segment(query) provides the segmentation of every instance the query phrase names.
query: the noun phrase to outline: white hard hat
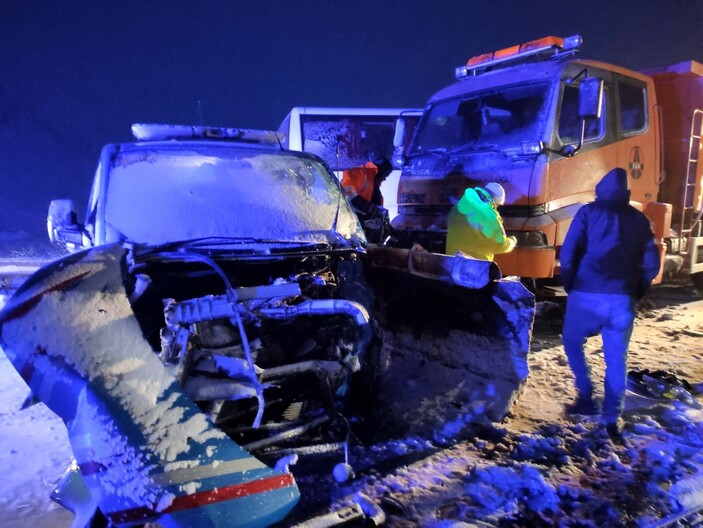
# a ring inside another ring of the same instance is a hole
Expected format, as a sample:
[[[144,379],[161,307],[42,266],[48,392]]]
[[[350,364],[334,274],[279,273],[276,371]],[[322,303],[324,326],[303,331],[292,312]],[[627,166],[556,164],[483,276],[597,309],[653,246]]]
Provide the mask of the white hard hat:
[[[484,188],[491,196],[493,200],[496,205],[503,205],[505,202],[505,191],[503,187],[498,183],[494,182],[489,182],[491,183],[486,184]]]

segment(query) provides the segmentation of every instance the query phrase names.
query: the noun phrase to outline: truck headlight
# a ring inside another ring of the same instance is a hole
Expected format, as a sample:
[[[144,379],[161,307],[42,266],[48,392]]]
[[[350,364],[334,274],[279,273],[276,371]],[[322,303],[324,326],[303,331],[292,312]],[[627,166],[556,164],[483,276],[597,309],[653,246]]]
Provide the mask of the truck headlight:
[[[517,246],[524,247],[547,247],[547,237],[545,233],[540,231],[509,231],[505,233],[509,236],[514,236],[517,241]]]

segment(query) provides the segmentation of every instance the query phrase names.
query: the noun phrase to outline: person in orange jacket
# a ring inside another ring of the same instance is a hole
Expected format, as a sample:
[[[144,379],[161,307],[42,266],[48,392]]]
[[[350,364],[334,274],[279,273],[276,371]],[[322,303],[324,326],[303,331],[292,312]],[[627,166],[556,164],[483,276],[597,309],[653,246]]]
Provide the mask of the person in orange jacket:
[[[451,210],[447,220],[448,226],[445,254],[454,255],[459,251],[477,259],[492,261],[495,254],[507,253],[513,250],[516,244],[516,237],[507,237],[497,207],[505,202],[505,191],[499,183],[491,182],[483,187],[467,188],[463,195]]]
[[[393,170],[392,164],[384,158],[375,162],[369,161],[363,165],[349,169],[343,171],[341,183],[354,208],[362,221],[376,215],[377,209],[383,206],[383,197],[380,189],[381,185]]]

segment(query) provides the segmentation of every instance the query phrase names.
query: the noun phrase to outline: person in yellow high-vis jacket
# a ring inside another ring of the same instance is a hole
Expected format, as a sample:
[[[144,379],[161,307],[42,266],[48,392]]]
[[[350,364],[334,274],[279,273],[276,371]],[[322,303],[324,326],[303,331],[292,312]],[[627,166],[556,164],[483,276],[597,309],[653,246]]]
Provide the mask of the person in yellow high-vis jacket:
[[[449,213],[448,220],[448,229],[446,243],[446,254],[451,255],[461,252],[477,259],[492,261],[495,254],[507,253],[513,250],[516,244],[516,237],[508,237],[505,232],[500,214],[496,208],[505,202],[505,191],[500,184],[492,182],[483,187],[467,188],[463,195]]]

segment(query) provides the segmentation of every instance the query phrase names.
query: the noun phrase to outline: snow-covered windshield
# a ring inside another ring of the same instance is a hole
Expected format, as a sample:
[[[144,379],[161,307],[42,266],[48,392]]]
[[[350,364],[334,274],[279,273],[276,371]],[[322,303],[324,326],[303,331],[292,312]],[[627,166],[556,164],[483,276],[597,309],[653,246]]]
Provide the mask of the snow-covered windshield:
[[[548,84],[529,84],[488,90],[439,101],[431,105],[421,122],[410,152],[410,156],[437,150],[448,151],[464,149],[470,150],[488,148],[492,149],[519,148],[522,142],[540,139],[546,112],[545,103]]]
[[[300,117],[303,130],[303,150],[318,155],[335,171],[342,170],[362,165],[368,161],[383,157],[391,158],[393,150],[393,140],[397,115],[377,116],[350,115],[346,116],[316,115],[304,115]]]
[[[108,241],[127,240],[140,243],[157,244],[212,236],[300,241],[326,241],[330,238],[322,234],[334,228],[346,239],[364,239],[363,231],[340,190],[337,181],[324,165],[315,160],[293,153],[223,145],[142,147],[122,150],[114,159],[109,170],[105,209],[106,237]],[[304,234],[315,230],[318,234]]]

